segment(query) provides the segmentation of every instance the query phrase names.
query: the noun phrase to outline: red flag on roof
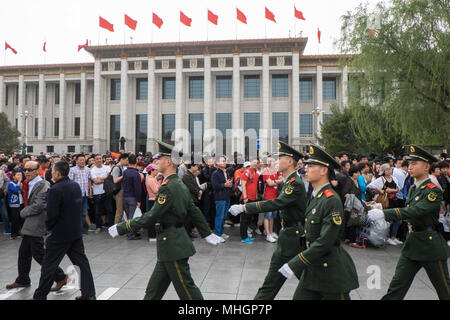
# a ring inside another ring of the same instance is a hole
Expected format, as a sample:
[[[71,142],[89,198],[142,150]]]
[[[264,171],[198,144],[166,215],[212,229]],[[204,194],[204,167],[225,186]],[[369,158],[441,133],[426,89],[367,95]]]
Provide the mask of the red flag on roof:
[[[43,51],[46,52],[47,52],[46,47],[46,42],[44,42],[43,47]]]
[[[109,30],[110,32],[114,32],[114,29],[113,24],[110,23],[105,19],[100,16],[99,17],[99,26],[102,28]]]
[[[272,21],[276,23],[274,14],[269,10],[268,11],[267,7],[265,7],[265,18]]]
[[[318,41],[320,44],[321,33],[320,29],[318,27],[317,38],[318,36]]]
[[[302,12],[296,9],[295,5],[294,7],[295,13],[295,17],[302,20],[307,20],[304,17]]]
[[[131,18],[126,14],[125,15],[125,24],[130,28],[133,30],[136,30],[137,22],[138,21],[134,20]]]
[[[12,47],[5,41],[5,52],[8,48],[9,49],[15,54],[17,54],[17,51]]]
[[[181,11],[180,12],[180,21],[185,25],[190,27],[191,25],[192,19],[187,16]]]
[[[218,25],[218,16],[216,15],[208,9],[208,20],[212,23],[216,25]]]
[[[86,43],[83,45],[78,45],[78,52],[85,47],[88,46],[88,39],[86,39]]]
[[[247,21],[246,17],[244,13],[238,9],[236,9],[237,11],[237,19],[242,22],[242,23],[247,24]]]
[[[155,24],[158,28],[162,28],[161,27],[163,23],[163,21],[157,14],[153,13],[152,21],[154,25]]]

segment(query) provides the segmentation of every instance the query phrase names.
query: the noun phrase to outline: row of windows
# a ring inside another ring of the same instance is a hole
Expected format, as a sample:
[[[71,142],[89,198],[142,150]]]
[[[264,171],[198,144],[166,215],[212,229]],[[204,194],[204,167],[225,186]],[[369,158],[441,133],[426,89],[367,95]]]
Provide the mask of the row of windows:
[[[81,84],[76,82],[75,87],[75,104],[80,104],[81,96]],[[60,102],[60,93],[59,84],[55,84],[55,104],[59,104]],[[35,86],[35,104],[38,105],[39,103],[39,86]],[[9,92],[8,87],[6,87],[5,94],[5,105],[8,105],[9,103],[8,90]],[[16,86],[16,98],[15,105],[18,105],[18,95],[19,97],[18,90],[19,86]],[[25,105],[28,105],[28,98],[27,89],[25,92]]]
[[[80,117],[75,117],[74,120],[74,136],[76,137],[80,136],[80,132],[81,126],[80,121]],[[54,136],[59,136],[59,118],[55,117],[57,118],[54,118],[54,133],[53,131]],[[38,137],[39,122],[39,118],[34,118],[34,136]],[[17,127],[17,118],[16,120],[16,129]]]
[[[272,75],[272,97],[289,97],[289,86],[288,75],[284,74],[282,75]],[[260,98],[260,75],[244,75],[244,98]],[[232,76],[216,76],[216,98],[232,98]],[[204,77],[189,77],[189,99],[204,99]],[[162,78],[162,99],[176,99],[176,81],[175,77]],[[323,78],[323,100],[336,100],[336,78]],[[304,101],[312,100],[313,94],[312,78],[302,78],[299,83],[300,99]],[[147,100],[148,96],[148,80],[140,78],[136,80],[136,100]],[[120,79],[111,79],[110,100],[120,100]]]
[[[72,145],[68,145],[67,148],[67,152],[70,153],[75,153],[76,149],[76,147]],[[48,146],[46,146],[46,152],[49,153],[53,153],[54,151],[54,146],[52,145]],[[32,146],[27,146],[27,153],[29,153],[29,154],[34,152],[34,147]],[[93,147],[92,145],[88,146],[87,151],[88,153],[92,153]],[[82,148],[85,147],[86,147],[86,146],[82,146]]]

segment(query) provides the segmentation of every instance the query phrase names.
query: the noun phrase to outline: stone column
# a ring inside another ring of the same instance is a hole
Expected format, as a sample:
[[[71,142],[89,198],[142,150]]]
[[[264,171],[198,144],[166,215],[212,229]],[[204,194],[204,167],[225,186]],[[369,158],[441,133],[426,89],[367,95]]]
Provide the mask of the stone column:
[[[187,137],[186,131],[182,132],[177,130],[183,129],[187,129],[185,124],[187,121],[186,116],[185,105],[184,100],[185,100],[183,87],[184,83],[183,68],[183,62],[182,55],[176,55],[176,95],[175,108],[176,112],[175,119],[175,127],[176,131],[175,136],[175,143],[178,147],[182,147],[185,152],[190,149],[189,148],[190,141]],[[180,142],[183,141],[183,144]]]
[[[38,140],[43,140],[45,133],[44,120],[45,122],[44,115],[44,107],[46,91],[45,77],[44,74],[40,74],[39,77],[39,91],[38,112]]]
[[[103,128],[102,123],[103,123],[101,119],[104,118],[104,114],[102,114],[101,101],[101,63],[100,59],[96,58],[94,65],[94,81],[93,114],[93,153],[100,153],[102,148],[101,133]]]
[[[292,58],[292,103],[291,120],[291,124],[292,128],[291,133],[292,135],[290,140],[294,148],[299,148],[300,144],[300,128],[299,124],[300,122],[299,118],[300,110],[300,93],[299,86],[300,82],[299,71],[299,52],[294,50]]]
[[[128,105],[128,74],[127,76],[128,68],[128,61],[126,57],[122,57],[121,64],[121,78],[120,101],[120,137],[125,137],[126,141],[125,146],[125,151],[129,151],[134,150],[133,137],[129,136],[128,127],[128,121],[129,115],[131,111]]]
[[[59,119],[59,140],[63,140],[65,137],[65,121],[66,123],[65,116],[65,97],[66,85],[65,76],[64,74],[60,74],[60,84],[59,86],[60,90]]]
[[[81,72],[80,89],[80,140],[85,140],[86,138],[86,116],[87,118],[86,111],[86,74],[84,71],[82,74]]]
[[[347,65],[345,65],[342,72],[341,85],[342,95],[341,93],[342,105],[343,108],[347,107],[348,103],[348,69]]]
[[[270,140],[270,133],[269,131],[272,127],[270,101],[270,84],[269,61],[269,52],[263,52],[262,59],[262,107],[260,121],[260,129],[262,129],[261,133],[257,133],[260,138],[260,157],[262,154],[262,152],[269,152]],[[266,135],[266,137],[263,136]]]
[[[323,91],[322,66],[317,66],[316,69],[316,123],[315,127],[316,131],[316,135],[318,139],[321,137],[321,124],[323,120]]]
[[[5,112],[5,94],[4,77],[2,76],[0,76],[0,113],[3,112]]]
[[[205,53],[204,58],[204,120],[204,133],[208,135],[204,148],[209,147],[204,151],[210,152],[212,146],[215,150],[216,144],[216,139],[215,132],[209,129],[214,129],[215,125],[213,123],[214,117],[212,107],[212,84],[211,61],[211,57],[209,53]],[[218,154],[222,152],[216,152]]]
[[[237,152],[244,155],[245,148],[244,141],[243,122],[241,119],[240,96],[240,57],[239,53],[233,53],[233,64],[232,87],[232,99],[233,103],[232,122],[232,128],[233,132],[232,137],[232,152]]]
[[[148,119],[147,132],[147,151],[153,153],[153,154],[157,152],[157,148],[156,139],[157,141],[160,119],[158,112],[157,107],[155,103],[156,99],[156,93],[155,62],[155,58],[152,56],[148,58],[148,92],[147,115]]]
[[[23,114],[24,110],[24,92],[25,88],[24,77],[23,75],[19,75],[18,92],[18,109],[17,113],[18,125],[17,129],[22,135],[22,142],[26,140],[24,140],[25,135],[24,128],[24,119],[19,115]]]

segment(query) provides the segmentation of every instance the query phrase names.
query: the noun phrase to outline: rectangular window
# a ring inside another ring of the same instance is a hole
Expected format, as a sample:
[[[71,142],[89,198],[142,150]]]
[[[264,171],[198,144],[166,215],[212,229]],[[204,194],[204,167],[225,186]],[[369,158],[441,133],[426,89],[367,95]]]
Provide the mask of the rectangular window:
[[[53,153],[54,151],[54,146],[47,146],[46,149],[47,151],[45,152],[49,153]]]
[[[204,115],[202,114],[189,114],[189,128],[191,143],[191,151],[194,151],[194,143],[200,144],[200,146],[203,146],[203,142],[204,124]],[[201,129],[201,131],[197,129],[194,132],[194,128],[195,128],[200,125]],[[200,134],[198,134],[198,131],[200,131]]]
[[[277,128],[279,131],[279,140],[283,141],[287,143],[288,143],[289,135],[289,113],[285,112],[286,113],[273,113],[272,116],[272,129],[276,130]]]
[[[244,97],[247,98],[259,98],[260,96],[260,76],[258,75],[248,75],[244,76]]]
[[[255,146],[257,146],[257,142],[254,137],[253,133],[247,132],[247,131],[252,129],[256,131],[256,137],[259,137],[260,121],[260,114],[258,113],[244,113],[244,124],[245,144],[245,155],[247,156],[252,155],[258,152],[258,150],[254,150]],[[252,148],[252,150],[249,149]]]
[[[175,114],[163,114],[162,117],[162,141],[168,143],[172,144],[175,142],[170,138],[172,137],[172,133],[175,129]]]
[[[8,104],[8,88],[9,90],[8,86],[5,86],[5,106],[9,105]]]
[[[17,84],[16,89],[16,99],[15,104],[18,105],[19,93],[19,87]]]
[[[141,152],[144,154],[146,153],[147,135],[147,128],[148,118],[146,114],[142,114],[140,115],[136,115],[136,141],[135,152],[137,153]]]
[[[39,86],[36,86],[35,89],[35,104],[38,105],[39,103]]]
[[[190,77],[189,80],[189,98],[192,99],[203,99],[204,97],[204,81],[203,77]]]
[[[145,78],[138,78],[140,79],[136,79],[136,99],[139,100],[147,100],[148,98],[148,80]]]
[[[27,90],[28,92],[27,87],[25,84],[25,105],[28,105],[28,95],[27,92],[28,94]]]
[[[75,104],[80,104],[81,92],[81,83],[76,83],[75,86]]]
[[[35,118],[34,129],[34,136],[37,137],[38,135],[39,119],[37,118]]]
[[[33,153],[34,151],[34,147],[32,146],[27,146],[27,153]]]
[[[288,87],[288,76],[287,74],[275,75],[276,74],[272,75],[272,97],[288,97],[289,92]]]
[[[336,78],[323,78],[323,99],[326,100],[336,100]]]
[[[59,136],[59,118],[54,118],[54,136],[57,137]]]
[[[163,78],[163,89],[162,98],[165,99],[175,99],[176,95],[176,81],[175,77],[171,77],[169,78]]]
[[[227,135],[227,130],[231,130],[232,128],[232,114],[230,113],[217,113],[216,116],[216,129],[220,131],[222,135],[223,141],[223,150],[221,150],[215,149],[218,151],[215,153],[220,153],[221,151],[224,155],[226,152],[227,138],[226,133]],[[219,139],[219,137],[216,138]],[[230,139],[231,141],[231,136]]]
[[[74,122],[74,136],[76,136],[76,137],[80,136],[80,117],[75,117]]]
[[[110,151],[117,152],[119,151],[119,147],[120,147],[119,143],[120,137],[120,115],[111,115],[110,118]]]
[[[60,104],[60,89],[59,84],[56,84],[55,87],[55,104]]]
[[[121,80],[119,79],[111,79],[111,85],[110,100],[120,100]]]
[[[75,153],[75,146],[67,146],[67,152],[70,153]]]
[[[313,92],[312,91],[312,78],[304,78],[300,79],[300,100],[307,101],[313,100],[312,99]]]
[[[15,128],[18,129],[18,118],[16,118],[15,121]]]
[[[217,76],[216,79],[216,98],[232,98],[232,76]]]
[[[312,114],[301,114],[300,117],[300,135],[312,135],[313,133],[313,118]]]

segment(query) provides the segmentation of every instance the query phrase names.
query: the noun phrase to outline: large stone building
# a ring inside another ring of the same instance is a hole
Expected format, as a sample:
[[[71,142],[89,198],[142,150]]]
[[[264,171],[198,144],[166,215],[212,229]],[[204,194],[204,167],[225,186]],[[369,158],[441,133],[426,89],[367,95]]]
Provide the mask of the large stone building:
[[[348,70],[339,66],[339,55],[302,55],[308,38],[284,38],[278,39],[238,40],[94,46],[85,47],[95,58],[94,63],[0,67],[0,111],[5,112],[11,122],[22,134],[22,141],[27,143],[29,153],[37,154],[51,152],[61,153],[118,151],[121,137],[125,138],[125,150],[140,152],[154,152],[156,139],[173,142],[180,138],[176,133],[171,141],[171,134],[177,129],[186,129],[192,133],[194,121],[201,121],[204,131],[216,128],[225,134],[227,129],[279,129],[280,137],[299,149],[317,141],[320,131],[320,125],[330,114],[330,106],[335,104],[342,108],[347,102]],[[229,144],[233,151],[243,152],[245,147],[244,135],[235,133]]]

